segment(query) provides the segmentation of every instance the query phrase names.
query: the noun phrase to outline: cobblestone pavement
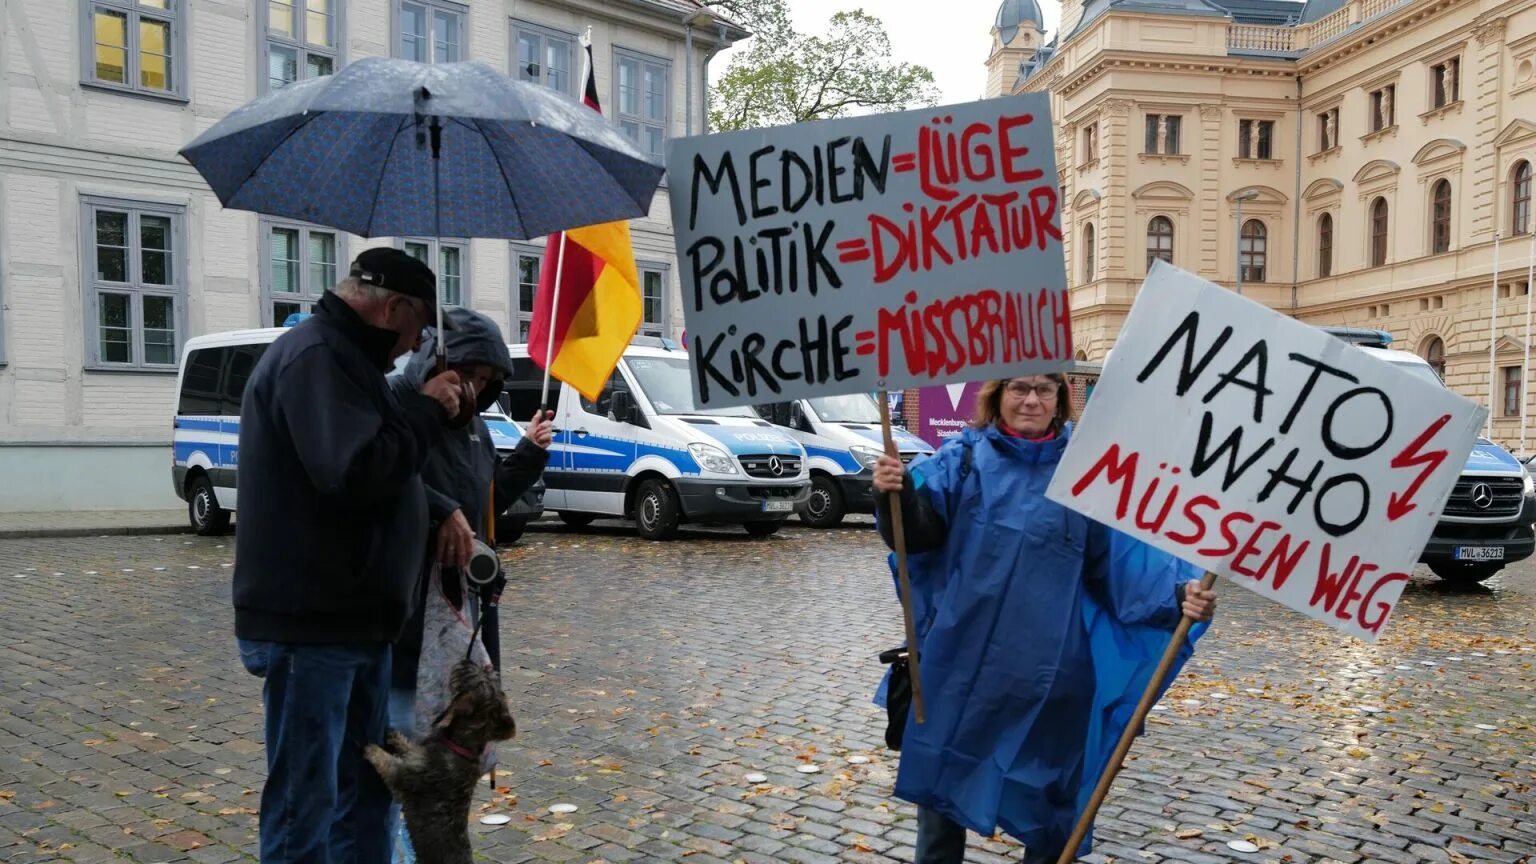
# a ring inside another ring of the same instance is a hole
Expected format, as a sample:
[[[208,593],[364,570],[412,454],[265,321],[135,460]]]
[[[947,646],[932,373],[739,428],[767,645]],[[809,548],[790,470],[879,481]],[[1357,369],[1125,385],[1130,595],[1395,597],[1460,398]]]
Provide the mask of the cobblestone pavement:
[[[879,747],[882,724],[868,700],[879,674],[875,653],[899,642],[900,624],[874,532],[864,527],[832,532],[791,530],[763,543],[732,533],[694,533],[684,542],[651,545],[616,529],[583,534],[539,530],[505,555],[516,577],[504,600],[508,685],[522,734],[502,751],[502,792],[480,791],[476,814],[508,813],[504,828],[474,827],[480,852],[493,861],[909,862],[914,835],[911,809],[887,798],[895,764]],[[1447,590],[1426,576],[1412,583],[1386,636],[1377,647],[1354,642],[1228,585],[1221,619],[1138,745],[1101,818],[1095,861],[1408,862],[1536,860],[1536,815],[1532,814],[1536,704],[1536,566],[1522,566],[1478,590]],[[235,861],[251,855],[262,766],[260,690],[233,657],[228,607],[229,541],[177,537],[0,540],[0,861]],[[988,842],[969,861],[1019,860],[1018,847]],[[1245,838],[1260,849],[1244,855],[1227,845]],[[576,804],[575,814],[549,816],[554,803]]]

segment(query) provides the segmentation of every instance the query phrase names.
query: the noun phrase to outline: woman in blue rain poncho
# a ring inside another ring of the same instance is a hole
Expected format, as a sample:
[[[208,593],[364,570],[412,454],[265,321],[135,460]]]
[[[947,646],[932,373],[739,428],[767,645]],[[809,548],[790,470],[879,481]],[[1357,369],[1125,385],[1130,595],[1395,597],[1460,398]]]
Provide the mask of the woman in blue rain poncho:
[[[1000,828],[1026,845],[1025,862],[1055,862],[1182,614],[1206,622],[1214,612],[1215,593],[1201,590],[1195,569],[1052,502],[1044,495],[1071,434],[1072,408],[1067,380],[1059,374],[990,382],[981,389],[974,424],[908,473],[900,461],[886,456],[877,466],[874,482],[879,493],[900,492],[910,569],[927,722],[907,721],[895,795],[919,806],[916,864],[958,864],[964,860],[967,828],[989,837]],[[880,494],[881,534],[891,543],[889,496]],[[1204,625],[1196,625],[1179,662],[1187,658]]]

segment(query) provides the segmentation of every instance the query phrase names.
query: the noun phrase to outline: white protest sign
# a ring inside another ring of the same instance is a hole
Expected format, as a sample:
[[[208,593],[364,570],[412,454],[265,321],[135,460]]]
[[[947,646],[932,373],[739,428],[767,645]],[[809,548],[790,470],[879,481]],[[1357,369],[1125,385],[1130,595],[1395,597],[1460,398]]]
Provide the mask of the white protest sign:
[[[1393,609],[1476,439],[1485,410],[1443,387],[1430,376],[1415,376],[1352,345],[1160,262],[1144,285],[1046,495],[1056,501],[1359,638],[1374,642]]]
[[[718,134],[669,142],[667,163],[674,228],[697,405],[710,408],[997,378],[1067,369],[1073,355],[1048,94],[1026,94],[968,104]]]

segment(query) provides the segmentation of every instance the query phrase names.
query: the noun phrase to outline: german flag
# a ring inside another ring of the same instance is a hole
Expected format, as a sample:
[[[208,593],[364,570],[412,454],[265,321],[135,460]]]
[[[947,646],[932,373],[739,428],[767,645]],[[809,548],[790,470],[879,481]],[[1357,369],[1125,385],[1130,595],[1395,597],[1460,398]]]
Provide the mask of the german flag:
[[[528,339],[529,356],[555,378],[571,385],[590,400],[596,401],[643,320],[641,289],[627,222],[621,221],[574,229],[550,236],[545,250]],[[585,45],[584,104],[601,114],[593,68],[591,45]]]

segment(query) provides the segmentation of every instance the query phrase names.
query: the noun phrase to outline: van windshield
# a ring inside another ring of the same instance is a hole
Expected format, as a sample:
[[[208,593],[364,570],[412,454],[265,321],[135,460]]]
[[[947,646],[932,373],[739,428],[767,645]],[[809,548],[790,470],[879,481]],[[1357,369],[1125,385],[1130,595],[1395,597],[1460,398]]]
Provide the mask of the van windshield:
[[[864,394],[848,394],[807,400],[818,418],[824,422],[839,423],[879,424],[881,420],[878,405],[872,398]]]
[[[659,415],[701,415],[758,418],[752,409],[746,406],[715,409],[696,408],[688,359],[681,357],[627,357],[626,361],[637,382]]]
[[[1423,380],[1431,382],[1438,386],[1443,387],[1445,386],[1442,380],[1432,367],[1416,363],[1396,363],[1397,368],[1404,370]]]

